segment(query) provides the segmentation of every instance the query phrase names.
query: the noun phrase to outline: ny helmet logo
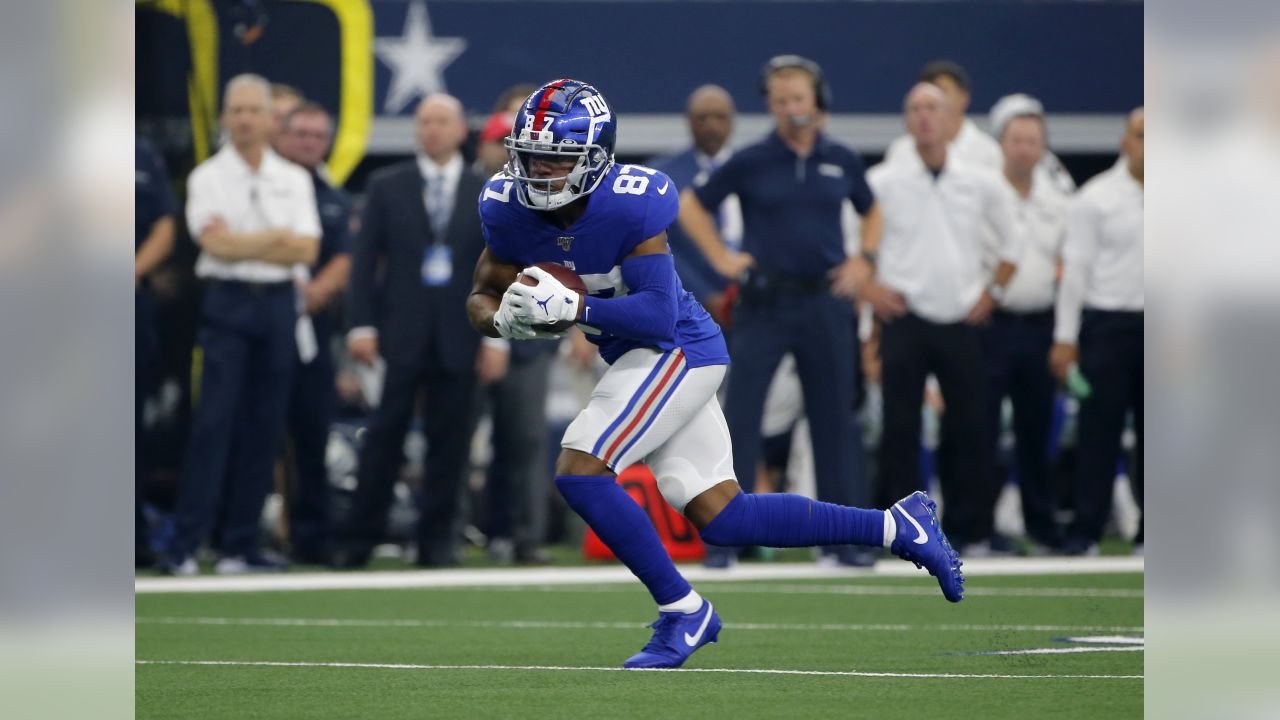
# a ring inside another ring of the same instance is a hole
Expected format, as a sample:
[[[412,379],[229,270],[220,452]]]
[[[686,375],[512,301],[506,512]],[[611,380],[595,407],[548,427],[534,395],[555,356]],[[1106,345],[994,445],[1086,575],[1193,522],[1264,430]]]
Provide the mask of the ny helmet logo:
[[[603,97],[597,95],[582,97],[581,103],[588,111],[591,116],[596,117],[610,114]]]
[[[569,252],[572,243],[575,238],[571,236],[561,236],[556,238],[556,242],[563,252]]]

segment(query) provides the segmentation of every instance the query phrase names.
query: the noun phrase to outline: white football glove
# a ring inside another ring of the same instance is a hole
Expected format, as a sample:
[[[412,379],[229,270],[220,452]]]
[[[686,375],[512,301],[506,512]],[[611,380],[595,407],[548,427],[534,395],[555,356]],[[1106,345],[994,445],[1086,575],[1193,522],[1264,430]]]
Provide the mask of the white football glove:
[[[508,339],[528,339],[528,335],[533,332],[525,323],[516,320],[513,314],[512,307],[506,302],[504,296],[504,300],[494,315],[493,323],[498,332],[500,337]]]
[[[539,323],[576,322],[581,298],[576,292],[570,290],[549,273],[535,266],[526,268],[522,272],[538,281],[538,286],[530,286],[517,282],[512,284],[504,297],[505,304],[508,296],[512,296],[511,303],[515,317],[524,319],[528,324]]]
[[[518,294],[513,294],[509,291],[504,296],[498,310],[494,316],[494,325],[501,337],[516,340],[558,338],[560,335],[531,327],[531,323],[524,317],[524,312],[528,299]],[[516,283],[511,287],[516,287],[520,283]]]

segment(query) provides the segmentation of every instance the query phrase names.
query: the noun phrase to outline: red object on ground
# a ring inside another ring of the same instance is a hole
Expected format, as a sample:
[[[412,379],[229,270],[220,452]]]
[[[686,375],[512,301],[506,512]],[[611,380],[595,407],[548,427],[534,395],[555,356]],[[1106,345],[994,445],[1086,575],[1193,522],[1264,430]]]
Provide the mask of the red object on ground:
[[[624,469],[618,476],[617,481],[631,497],[646,513],[654,525],[665,548],[673,561],[681,562],[701,561],[705,556],[705,548],[694,526],[662,498],[655,479],[647,466],[637,464]],[[583,553],[585,558],[591,560],[616,560],[615,556],[589,527],[583,541]]]

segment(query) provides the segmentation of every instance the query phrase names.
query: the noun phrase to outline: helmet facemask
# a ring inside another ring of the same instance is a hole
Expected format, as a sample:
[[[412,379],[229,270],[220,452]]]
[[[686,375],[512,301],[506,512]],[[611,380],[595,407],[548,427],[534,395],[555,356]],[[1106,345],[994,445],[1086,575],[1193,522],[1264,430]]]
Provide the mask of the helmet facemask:
[[[601,181],[613,159],[603,147],[597,144],[579,145],[569,138],[558,143],[509,137],[503,142],[510,156],[504,172],[518,182],[521,192],[517,193],[522,205],[537,210],[552,210],[568,204],[592,192]],[[577,161],[566,174],[546,178],[533,177],[532,160],[536,155],[546,159],[564,160],[572,158]]]

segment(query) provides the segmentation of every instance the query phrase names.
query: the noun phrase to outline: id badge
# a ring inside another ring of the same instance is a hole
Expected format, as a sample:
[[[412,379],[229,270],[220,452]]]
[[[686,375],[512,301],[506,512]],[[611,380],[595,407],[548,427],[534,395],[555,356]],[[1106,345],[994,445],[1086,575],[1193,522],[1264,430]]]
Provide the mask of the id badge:
[[[452,271],[451,249],[447,245],[433,244],[425,252],[421,268],[422,281],[426,287],[437,287],[447,285],[451,279]]]

